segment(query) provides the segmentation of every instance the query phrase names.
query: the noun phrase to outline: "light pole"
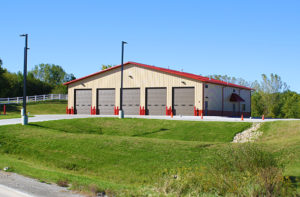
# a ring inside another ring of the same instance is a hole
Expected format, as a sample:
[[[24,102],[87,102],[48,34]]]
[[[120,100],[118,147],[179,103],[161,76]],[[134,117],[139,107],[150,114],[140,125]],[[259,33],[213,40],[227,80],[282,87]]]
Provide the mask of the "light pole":
[[[124,52],[124,45],[128,43],[124,41],[122,41],[122,46],[121,61],[121,81],[120,96],[120,107],[119,114],[119,118],[124,118],[124,113],[122,105],[123,103],[122,96],[123,98],[123,68],[124,64],[123,66]]]
[[[28,34],[22,34],[21,37],[25,37],[25,41],[24,54],[24,64],[23,81],[23,102],[22,119],[22,125],[27,125],[28,123],[28,118],[26,112],[26,99],[27,95],[26,93],[27,71],[27,50],[29,49],[28,46]]]

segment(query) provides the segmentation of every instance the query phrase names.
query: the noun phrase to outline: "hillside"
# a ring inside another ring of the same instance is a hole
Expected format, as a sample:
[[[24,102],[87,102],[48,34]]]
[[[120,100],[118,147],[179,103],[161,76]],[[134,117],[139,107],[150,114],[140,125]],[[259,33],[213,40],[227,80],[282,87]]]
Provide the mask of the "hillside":
[[[150,194],[154,195],[165,194],[176,195],[180,193],[184,196],[192,195],[193,191],[211,194],[211,190],[202,186],[212,187],[221,195],[237,193],[241,182],[244,178],[245,186],[249,185],[255,176],[251,174],[264,167],[260,165],[278,167],[272,154],[282,157],[280,150],[284,149],[285,153],[292,152],[296,153],[295,157],[299,156],[299,131],[300,121],[288,122],[275,122],[265,123],[262,127],[263,135],[255,145],[263,145],[268,151],[262,151],[258,148],[246,145],[230,145],[235,134],[249,127],[251,123],[196,122],[161,120],[153,120],[101,118],[82,119],[64,120],[34,123],[24,127],[20,125],[0,126],[0,167],[10,166],[10,170],[28,176],[40,179],[41,181],[58,183],[67,182],[73,189],[85,192],[105,191],[106,193],[121,196]],[[299,160],[291,159],[284,171],[285,175],[299,177]],[[236,165],[253,166],[259,166],[248,172],[241,171],[223,170]],[[232,183],[233,187],[237,187],[236,191],[232,191],[231,187],[224,187],[220,181],[224,177],[237,181]],[[221,169],[217,173],[217,179],[208,174],[216,166]],[[165,178],[171,175],[181,176],[179,183],[174,179]],[[245,180],[245,173],[248,173],[250,183]],[[252,157],[260,157],[260,162],[255,161]],[[244,155],[248,152],[256,154]],[[234,180],[229,178],[234,175]]]

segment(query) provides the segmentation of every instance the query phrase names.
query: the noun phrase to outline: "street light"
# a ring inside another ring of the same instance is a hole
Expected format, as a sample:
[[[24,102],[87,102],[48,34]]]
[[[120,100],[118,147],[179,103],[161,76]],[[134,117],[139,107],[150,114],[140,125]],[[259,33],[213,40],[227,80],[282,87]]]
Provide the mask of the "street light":
[[[121,81],[120,96],[120,107],[119,114],[119,118],[122,118],[120,119],[124,118],[124,113],[122,105],[123,104],[122,100],[123,101],[122,99],[123,95],[123,68],[124,64],[123,66],[124,52],[124,45],[128,43],[124,41],[122,41],[122,46],[121,61]]]
[[[23,89],[23,102],[22,119],[22,125],[27,125],[28,123],[28,118],[26,112],[26,96],[27,98],[26,91],[27,74],[27,50],[29,49],[28,46],[28,34],[23,34],[19,36],[24,37],[25,37],[25,41],[24,54],[24,64],[23,81],[24,86]]]

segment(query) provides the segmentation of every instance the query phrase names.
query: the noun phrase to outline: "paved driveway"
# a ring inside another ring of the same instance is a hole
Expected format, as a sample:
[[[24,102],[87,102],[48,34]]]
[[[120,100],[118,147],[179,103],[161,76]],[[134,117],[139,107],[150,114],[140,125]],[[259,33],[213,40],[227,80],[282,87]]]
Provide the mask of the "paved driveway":
[[[201,119],[201,117],[197,116],[175,116],[172,118],[169,116],[151,116],[129,115],[125,115],[125,118],[133,118],[154,119],[158,119],[175,120],[196,121],[213,121],[234,122],[242,122],[241,118],[222,117],[216,116],[206,116]],[[29,118],[29,122],[38,122],[56,120],[67,119],[86,118],[107,117],[113,117],[117,118],[119,116],[111,115],[37,115]],[[22,123],[20,118],[15,118],[17,119],[4,119],[0,120],[0,125],[5,125],[18,124]],[[266,119],[264,120],[260,119],[256,119],[244,118],[243,122],[264,122],[268,121],[289,120],[300,120],[300,119]]]

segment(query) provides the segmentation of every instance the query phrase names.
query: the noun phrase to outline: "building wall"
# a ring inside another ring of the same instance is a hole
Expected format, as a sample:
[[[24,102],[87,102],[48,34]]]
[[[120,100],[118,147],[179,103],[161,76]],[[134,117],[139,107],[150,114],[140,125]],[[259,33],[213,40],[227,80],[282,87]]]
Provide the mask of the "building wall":
[[[204,101],[208,101],[208,115],[229,116],[238,116],[242,114],[242,113],[246,116],[250,116],[251,108],[251,91],[249,90],[242,89],[238,88],[219,85],[207,83],[205,84],[204,85]],[[232,102],[231,103],[230,98],[233,92],[241,96],[245,101],[246,102]],[[242,109],[242,105],[245,104],[245,110],[243,113]],[[233,112],[233,103],[235,106],[235,114],[231,113]],[[208,88],[205,88],[205,85],[208,85]]]
[[[214,84],[210,84],[208,83],[204,85],[204,100],[207,101],[208,101],[208,108],[209,110],[220,111],[222,110],[222,86]],[[205,85],[207,85],[207,88],[205,88]]]
[[[135,65],[125,65],[124,68],[123,84],[123,88],[140,88],[140,102],[141,106],[145,106],[146,97],[145,89],[151,87],[167,87],[167,105],[168,107],[172,106],[172,87],[195,87],[195,105],[198,109],[202,109],[202,92],[203,87],[202,82],[181,77],[150,69],[139,67]],[[68,90],[69,94],[68,105],[69,108],[74,107],[74,89],[92,89],[92,106],[96,106],[96,94],[98,88],[116,88],[116,93],[115,91],[116,97],[115,106],[119,108],[120,98],[120,69],[122,68],[117,68],[104,73],[81,80],[77,82],[72,83],[68,85]]]

